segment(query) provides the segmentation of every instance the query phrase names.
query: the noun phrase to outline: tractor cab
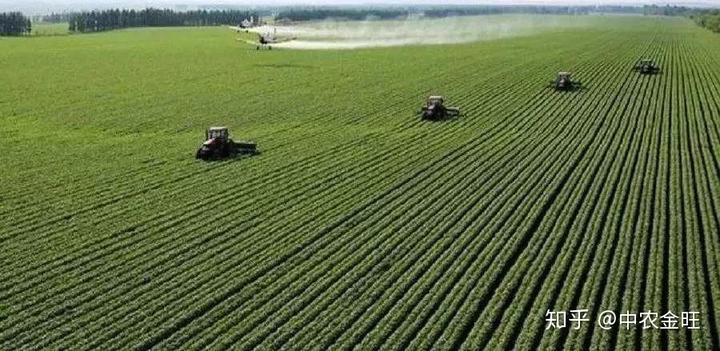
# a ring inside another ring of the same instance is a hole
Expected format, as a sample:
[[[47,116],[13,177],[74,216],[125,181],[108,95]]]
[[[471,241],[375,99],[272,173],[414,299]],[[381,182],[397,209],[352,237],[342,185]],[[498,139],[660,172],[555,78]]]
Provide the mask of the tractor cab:
[[[443,105],[444,103],[444,98],[441,96],[430,96],[427,98],[426,105],[426,106],[431,107],[429,106]]]
[[[425,106],[422,107],[421,112],[422,118],[428,120],[439,120],[444,119],[448,117],[454,117],[459,115],[460,113],[459,109],[455,107],[446,107],[444,104],[444,98],[441,96],[429,96],[426,100]]]
[[[213,139],[217,139],[221,141],[225,141],[225,140],[229,139],[229,131],[227,127],[211,127],[206,130],[206,138],[205,136],[206,141],[209,141]]]
[[[659,65],[656,64],[653,60],[649,59],[642,59],[637,62],[637,63],[634,68],[634,69],[642,74],[652,74],[659,73],[660,69]]]
[[[556,78],[553,82],[554,88],[558,90],[566,91],[573,90],[580,87],[580,82],[572,80],[572,74],[569,72],[558,72]]]
[[[557,81],[560,86],[570,85],[572,82],[572,74],[569,72],[559,72],[557,76]]]

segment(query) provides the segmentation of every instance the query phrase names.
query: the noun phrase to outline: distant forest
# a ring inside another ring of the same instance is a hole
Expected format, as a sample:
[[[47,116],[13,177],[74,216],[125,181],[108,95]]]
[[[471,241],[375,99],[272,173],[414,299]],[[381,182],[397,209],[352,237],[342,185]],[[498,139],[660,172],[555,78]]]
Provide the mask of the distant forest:
[[[272,17],[278,21],[297,21],[320,20],[335,18],[353,20],[400,18],[418,14],[428,17],[442,17],[472,15],[510,13],[578,14],[586,14],[596,7],[539,6],[439,6],[389,7],[370,8],[366,7],[326,7],[283,7],[276,9],[266,8],[252,11],[239,9],[222,10],[218,9],[205,9],[190,11],[179,11],[151,8],[140,10],[127,10],[115,9],[73,13],[51,14],[39,19],[44,22],[55,23],[68,22],[70,32],[86,33],[133,27],[234,25],[236,25],[253,17],[256,23],[261,16]],[[607,12],[627,12],[631,8],[621,7],[602,7]]]
[[[60,15],[54,14],[44,18],[48,22],[69,22],[69,31],[83,33],[104,31],[116,29],[135,27],[160,27],[183,26],[206,26],[238,24],[251,17],[258,18],[255,12],[233,10],[211,11],[203,10],[179,12],[171,10],[150,8],[137,11],[116,9],[112,10],[94,11]]]
[[[720,10],[711,10],[690,16],[700,25],[715,32],[720,33]]]
[[[0,36],[15,36],[28,35],[31,33],[32,27],[31,20],[19,12],[11,12],[9,13],[0,13]]]
[[[697,24],[714,32],[720,33],[720,9],[701,9],[678,6],[656,6],[646,6],[645,9],[647,14],[668,16],[684,16],[693,19]]]
[[[281,8],[275,15],[276,20],[303,21],[313,20],[336,19],[362,20],[369,19],[385,19],[400,18],[415,15],[421,15],[425,17],[436,18],[459,16],[500,14],[516,13],[521,14],[588,14],[593,12],[614,13],[642,13],[642,8],[615,6],[510,6],[476,5],[449,5],[445,6],[424,6],[398,7],[365,8],[331,7],[297,7]]]

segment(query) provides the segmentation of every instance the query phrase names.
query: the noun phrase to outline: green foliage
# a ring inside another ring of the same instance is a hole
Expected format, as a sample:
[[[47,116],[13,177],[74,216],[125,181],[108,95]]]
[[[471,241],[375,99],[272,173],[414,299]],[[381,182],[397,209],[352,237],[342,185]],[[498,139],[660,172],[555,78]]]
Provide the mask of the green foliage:
[[[201,10],[180,12],[167,9],[160,9],[149,8],[138,11],[123,9],[119,9],[84,12],[74,14],[68,17],[69,31],[82,33],[103,31],[123,28],[138,27],[161,27],[184,26],[195,26],[236,25],[251,18],[258,18],[257,14],[247,11],[211,11]]]
[[[720,32],[720,9],[713,8],[709,9],[693,8],[681,6],[669,6],[671,5],[661,6],[653,5],[649,6],[645,5],[644,9],[645,15],[681,16],[689,17],[694,20],[697,24],[714,32]]]
[[[20,12],[12,12],[8,13],[0,13],[0,36],[18,36],[30,34],[32,30],[32,25],[30,19],[26,17]]]
[[[0,41],[4,84],[0,88],[0,228],[0,349],[329,349],[644,349],[717,349],[720,297],[720,148],[720,65],[720,38],[683,18],[597,16],[587,18],[588,26],[469,44],[329,51],[287,50],[257,51],[226,28],[147,28],[83,35]],[[635,311],[701,311],[701,330],[601,330],[590,322],[580,330],[545,330],[545,310]],[[207,163],[193,159],[206,127],[226,124],[234,138],[255,140],[262,152],[259,156]],[[424,123],[416,114],[426,95],[442,94],[463,112],[459,119]],[[568,70],[584,84],[580,92],[560,93],[547,87],[556,72]],[[661,74],[646,77],[631,70],[638,58],[652,58],[661,66]]]
[[[502,14],[556,14],[565,15],[572,14],[576,15],[594,13],[641,13],[642,9],[637,7],[604,5],[600,6],[515,5],[444,5],[375,6],[364,5],[352,6],[319,6],[281,7],[273,12],[276,19],[281,20],[299,21],[337,19],[359,20],[404,18],[409,16],[418,15],[430,18],[437,18],[459,16],[468,16]]]
[[[706,28],[715,32],[720,32],[720,10],[716,10],[711,12],[694,15],[693,19],[694,18],[698,24]]]

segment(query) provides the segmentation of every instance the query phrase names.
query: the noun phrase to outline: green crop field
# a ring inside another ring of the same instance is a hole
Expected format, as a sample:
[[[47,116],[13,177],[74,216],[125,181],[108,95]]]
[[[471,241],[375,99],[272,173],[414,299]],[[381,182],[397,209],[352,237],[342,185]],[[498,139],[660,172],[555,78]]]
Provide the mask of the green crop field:
[[[221,349],[257,350],[356,349],[539,349],[712,350],[720,345],[720,36],[681,18],[593,16],[582,26],[458,45],[422,45],[352,50],[256,50],[225,27],[131,29],[94,34],[0,39],[0,350]],[[261,155],[206,163],[193,159],[206,127],[226,124],[235,138],[257,141]],[[619,313],[699,312],[696,329],[648,327],[619,325]],[[416,113],[427,95],[441,94],[463,111],[459,118],[438,122],[422,121]],[[580,327],[550,328],[547,312],[586,309],[589,321]],[[583,83],[582,91],[561,93],[547,87],[558,71],[568,70]],[[663,72],[643,76],[631,69],[641,57],[655,58]],[[598,315],[607,310],[618,314],[618,322],[607,330],[598,327]]]

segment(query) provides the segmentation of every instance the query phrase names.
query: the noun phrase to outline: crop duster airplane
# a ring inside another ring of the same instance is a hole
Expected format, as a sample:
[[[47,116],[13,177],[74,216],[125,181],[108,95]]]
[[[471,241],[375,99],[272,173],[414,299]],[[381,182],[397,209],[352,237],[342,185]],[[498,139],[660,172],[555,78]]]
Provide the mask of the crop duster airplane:
[[[237,39],[252,45],[256,45],[256,51],[264,48],[271,50],[272,48],[272,44],[277,44],[291,41],[297,39],[293,37],[283,37],[281,38],[276,35],[278,29],[274,28],[272,33],[268,32],[264,33],[265,34],[256,32],[258,36],[257,41],[242,39]]]

